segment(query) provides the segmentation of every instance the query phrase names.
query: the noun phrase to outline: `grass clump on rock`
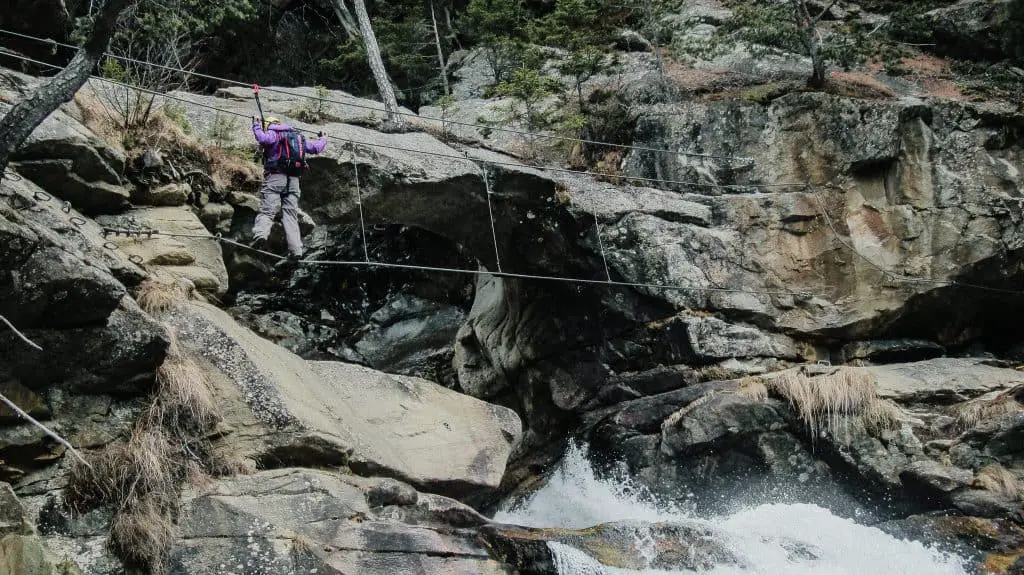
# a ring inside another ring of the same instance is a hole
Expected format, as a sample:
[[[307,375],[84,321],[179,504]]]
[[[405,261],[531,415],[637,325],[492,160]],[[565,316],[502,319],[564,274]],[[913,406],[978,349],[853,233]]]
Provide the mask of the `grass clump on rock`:
[[[812,377],[799,370],[789,370],[772,377],[761,378],[766,391],[765,395],[773,395],[786,400],[813,434],[824,433],[836,435],[850,423],[850,418],[857,418],[872,436],[899,429],[905,416],[898,406],[877,396],[875,377],[867,370],[843,367],[831,372]],[[761,396],[762,392],[756,385],[749,383],[741,387],[741,392],[753,397]]]
[[[108,547],[130,568],[139,568],[155,574],[163,573],[168,554],[177,535],[176,526],[180,490],[183,483],[196,480],[208,472],[226,471],[214,463],[207,437],[220,420],[210,387],[201,369],[181,348],[172,334],[168,356],[156,373],[156,391],[148,408],[140,415],[127,439],[107,446],[89,458],[89,465],[77,462],[71,468],[64,501],[72,510],[81,511],[112,504],[116,510],[110,525]],[[145,307],[166,309],[181,294],[159,287],[143,287],[140,304]]]

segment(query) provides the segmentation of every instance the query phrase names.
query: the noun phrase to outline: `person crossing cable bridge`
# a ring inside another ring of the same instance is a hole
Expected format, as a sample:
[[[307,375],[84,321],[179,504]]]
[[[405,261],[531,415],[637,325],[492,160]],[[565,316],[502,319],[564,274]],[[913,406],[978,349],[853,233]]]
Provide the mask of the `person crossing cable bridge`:
[[[256,140],[263,149],[264,181],[260,195],[260,205],[252,230],[253,238],[249,245],[256,249],[264,249],[275,218],[280,210],[289,256],[278,265],[292,267],[302,258],[304,250],[298,219],[299,200],[301,195],[300,178],[307,167],[306,156],[323,153],[328,140],[321,131],[316,140],[308,140],[298,130],[274,117],[267,118],[266,123],[262,124],[253,116],[253,132]]]

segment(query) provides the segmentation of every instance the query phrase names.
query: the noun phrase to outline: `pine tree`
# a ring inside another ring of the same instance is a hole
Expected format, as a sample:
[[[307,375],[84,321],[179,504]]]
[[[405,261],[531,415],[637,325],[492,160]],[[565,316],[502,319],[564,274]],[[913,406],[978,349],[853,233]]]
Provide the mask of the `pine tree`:
[[[682,52],[705,57],[733,47],[738,43],[746,43],[755,56],[777,53],[797,53],[809,57],[812,63],[812,71],[807,84],[818,89],[825,85],[828,62],[832,62],[846,68],[862,62],[872,47],[856,27],[837,27],[827,31],[821,22],[838,0],[833,0],[821,10],[812,10],[807,0],[757,0],[752,2],[731,2],[734,13],[732,18],[717,28],[715,34],[710,39],[693,39],[679,46]]]

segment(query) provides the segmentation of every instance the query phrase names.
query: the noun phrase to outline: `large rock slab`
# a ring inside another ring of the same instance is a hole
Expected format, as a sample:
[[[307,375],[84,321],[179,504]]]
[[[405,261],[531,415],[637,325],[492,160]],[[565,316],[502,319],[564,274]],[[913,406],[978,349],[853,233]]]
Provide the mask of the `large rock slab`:
[[[71,208],[63,208],[31,183],[5,180],[4,189],[13,191],[0,204],[0,312],[44,350],[40,352],[29,347],[9,330],[0,330],[0,373],[35,391],[56,383],[98,394],[112,389],[135,394],[151,385],[153,371],[162,362],[167,345],[166,332],[128,297],[126,287],[118,278],[138,280],[142,272],[102,247],[102,237],[95,224],[79,218]]]
[[[279,573],[421,573],[427,575],[459,575],[502,574],[510,572],[493,560],[476,541],[475,526],[450,520],[460,516],[458,503],[448,499],[445,512],[431,512],[441,503],[436,496],[422,496],[410,487],[390,480],[368,479],[300,469],[282,469],[222,480],[185,493],[180,523],[181,536],[171,553],[170,572],[174,575],[223,574],[267,570]],[[476,513],[462,505],[461,517]],[[394,495],[382,498],[381,492]]]
[[[713,317],[691,317],[683,319],[690,344],[697,359],[703,361],[736,358],[761,357],[789,359],[802,359],[802,354],[793,340],[785,336],[765,333],[753,327],[731,324]]]
[[[26,178],[4,178],[3,191],[10,194],[8,201],[20,216],[22,225],[28,225],[34,233],[46,238],[49,243],[60,245],[63,250],[74,252],[92,267],[100,268],[130,288],[138,284],[148,276],[143,269],[131,262],[125,252],[104,246],[106,239],[103,235],[102,227],[93,220],[86,217],[72,205],[61,201]]]
[[[237,450],[259,460],[346,465],[358,472],[385,475],[405,480],[423,489],[463,497],[497,488],[508,457],[522,427],[515,413],[416,378],[388,375],[367,368],[335,362],[308,362],[242,328],[226,313],[206,304],[191,303],[167,313],[164,318],[176,328],[181,342],[205,363],[205,368],[222,394],[242,400],[249,410],[233,407],[226,413],[227,423],[237,427]]]
[[[228,276],[220,243],[213,236],[195,213],[189,207],[153,207],[134,210],[128,214],[96,218],[101,225],[112,228],[132,230],[155,230],[169,234],[181,234],[194,237],[176,237],[161,235],[152,236],[109,237],[126,254],[139,258],[157,274],[187,279],[203,292],[218,296],[224,295],[228,288]]]
[[[951,358],[937,358],[926,361],[861,368],[873,374],[877,379],[877,392],[880,397],[896,400],[901,403],[927,402],[948,404],[957,403],[981,396],[993,391],[1009,389],[1024,382],[1024,372],[986,365],[982,359]]]

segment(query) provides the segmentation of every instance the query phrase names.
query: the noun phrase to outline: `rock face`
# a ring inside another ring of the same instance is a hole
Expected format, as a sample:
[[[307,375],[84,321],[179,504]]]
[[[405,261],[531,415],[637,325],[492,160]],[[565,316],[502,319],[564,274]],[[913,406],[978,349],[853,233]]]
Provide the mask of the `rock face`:
[[[702,492],[768,496],[775,500],[808,499],[841,512],[852,511],[865,492],[889,494],[902,502],[882,511],[881,519],[916,509],[954,509],[971,516],[1004,517],[1018,513],[1022,502],[1020,448],[1013,443],[1024,416],[1024,403],[1020,402],[1022,379],[1018,371],[989,367],[978,360],[936,359],[918,363],[846,369],[852,378],[867,376],[879,401],[858,414],[817,412],[817,424],[796,413],[808,399],[796,393],[756,388],[741,382],[721,382],[689,386],[679,390],[634,400],[588,414],[584,422],[594,446],[622,457],[640,482],[667,496],[678,497],[681,485],[697,493],[694,504],[720,510],[719,500],[703,501]],[[844,385],[824,368],[808,380],[810,385],[834,387]]]
[[[224,421],[211,437],[219,454],[248,460],[263,471],[188,488],[171,566],[176,573],[295,572],[550,573],[553,544],[585,548],[609,567],[637,567],[636,525],[611,524],[583,532],[539,532],[490,525],[464,503],[481,504],[537,474],[563,434],[576,430],[604,454],[622,460],[640,484],[663,496],[693,499],[697,508],[719,511],[752,491],[776,501],[815,501],[852,514],[874,497],[897,502],[889,510],[868,509],[881,520],[929,510],[1019,522],[1024,491],[1024,383],[1010,363],[962,357],[1018,343],[1022,265],[1022,114],[999,104],[906,98],[875,101],[808,92],[781,93],[760,101],[696,97],[667,103],[648,54],[632,53],[623,80],[631,114],[618,128],[637,148],[602,165],[614,174],[598,178],[520,162],[522,139],[481,126],[455,130],[478,147],[452,143],[436,120],[411,116],[412,132],[381,134],[382,106],[335,92],[320,124],[292,123],[334,138],[303,182],[304,230],[313,258],[359,264],[331,272],[312,266],[277,275],[261,257],[211,241],[211,232],[245,240],[257,200],[244,190],[225,190],[215,203],[202,199],[204,177],[158,178],[130,193],[121,184],[127,160],[62,110],[52,115],[16,159],[23,182],[5,178],[0,203],[0,313],[46,350],[41,355],[0,325],[0,388],[81,448],[100,447],[127,433],[170,343],[160,322],[168,322],[214,387]],[[40,548],[20,506],[52,549],[85,557],[91,570],[105,575],[118,569],[103,547],[109,515],[68,519],[56,510],[64,478],[63,449],[0,410],[0,480],[12,481],[19,503],[0,490],[3,560],[20,566]],[[128,296],[146,276],[180,278],[229,304],[273,345],[209,304],[188,303],[152,318]],[[731,561],[729,554],[694,525],[660,525],[659,567],[699,569]],[[963,0],[927,16],[936,22],[969,20],[977,26],[939,25],[937,36],[991,40],[1005,4]],[[494,118],[505,102],[482,99],[484,61],[478,53],[463,60],[455,119]],[[698,72],[728,64],[766,81],[805,76],[807,61],[754,60],[746,49],[696,66]],[[718,2],[697,2],[667,25],[704,35],[730,15]],[[115,227],[148,227],[202,237],[114,240],[107,250],[98,225],[75,210]],[[264,91],[267,108],[291,121],[318,94],[310,88],[289,95]],[[210,96],[174,95],[251,116],[248,91],[234,88]],[[877,380],[864,398],[827,363],[854,362],[856,376]],[[175,172],[156,152],[131,163],[142,171]],[[218,113],[189,107],[189,122],[205,134]],[[241,121],[226,138],[231,145],[252,141]],[[4,97],[21,97],[25,86],[4,79]],[[802,395],[781,386],[786,377],[803,378]],[[991,548],[1008,558],[1017,551],[1012,539]],[[123,214],[127,199],[154,206]],[[833,392],[816,409],[800,403]],[[831,17],[855,8],[836,5]]]
[[[1019,302],[1006,295],[947,284],[952,281],[1010,288],[1017,282],[1021,231],[1013,213],[1018,200],[1020,143],[1002,128],[1021,124],[1020,116],[996,105],[953,102],[866,101],[815,93],[792,93],[763,104],[733,100],[674,104],[671,114],[642,115],[635,132],[636,144],[738,158],[734,160],[634,151],[622,163],[626,175],[693,184],[661,183],[667,190],[606,184],[590,179],[535,169],[496,152],[452,147],[423,133],[381,135],[358,126],[328,123],[324,129],[351,144],[328,147],[304,182],[303,207],[323,226],[359,226],[359,198],[364,221],[416,227],[457,245],[489,270],[534,274],[593,279],[611,279],[642,284],[634,288],[535,282],[513,278],[480,279],[474,305],[456,339],[454,366],[462,390],[520,407],[529,428],[547,433],[563,411],[583,412],[595,406],[614,372],[641,372],[663,366],[697,363],[739,374],[774,369],[775,361],[886,359],[884,346],[845,347],[849,343],[895,340],[907,332],[931,343],[910,345],[924,354],[997,337]],[[242,102],[191,98],[244,111]],[[713,317],[687,315],[685,310],[702,310]]]
[[[354,352],[370,366],[391,373],[407,374],[422,373],[431,363],[452,362],[452,343],[466,315],[459,309],[414,297],[397,297],[370,316],[370,322],[352,345]]]
[[[123,152],[107,145],[97,136],[82,125],[63,109],[58,109],[44,120],[12,158],[20,173],[62,200],[70,201],[76,208],[89,215],[119,212],[129,204],[130,191],[122,185],[121,177],[124,172],[126,159]],[[37,79],[15,73],[0,80],[0,90],[7,91],[20,100],[35,83]],[[0,101],[0,113],[5,113],[11,105]]]
[[[485,575],[512,574],[501,564],[492,560],[476,540],[475,528],[487,521],[470,508],[438,495],[421,494],[407,485],[388,479],[368,479],[300,469],[281,469],[221,481],[186,494],[180,523],[181,537],[171,554],[170,575],[243,573],[259,570],[278,573],[338,572],[343,573],[421,573],[427,575]]]
[[[492,491],[499,485],[508,457],[522,430],[518,416],[511,410],[491,405],[416,378],[386,375],[366,368],[334,362],[308,362],[238,326],[226,313],[209,305],[194,303],[167,313],[164,319],[177,329],[182,344],[205,361],[204,369],[217,388],[221,404],[230,405],[225,417],[235,425],[235,433],[227,439],[229,451],[267,464],[344,465],[360,473],[396,477],[423,489],[467,498]]]
[[[80,410],[81,397],[115,394],[129,397],[145,393],[152,385],[154,370],[162,363],[168,344],[165,329],[144,313],[130,297],[124,283],[139,282],[143,273],[121,255],[103,248],[97,224],[89,222],[76,226],[77,212],[64,213],[58,202],[51,200],[27,180],[11,181],[4,179],[0,208],[0,314],[42,348],[42,352],[29,347],[5,326],[0,332],[0,388],[22,402],[31,412],[63,431],[89,428]],[[0,480],[17,479],[36,467],[47,465],[64,450],[40,432],[5,411],[0,436]]]
[[[925,14],[924,19],[931,29],[941,53],[963,57],[997,59],[1012,55],[1012,48],[1005,44],[1005,27],[1011,25],[1009,16],[1012,9],[1013,0],[998,0],[994,2],[986,2],[978,0],[960,0],[949,6],[936,9]]]
[[[106,227],[118,229],[139,231],[154,230],[168,234],[181,234],[195,237],[178,237],[157,235],[151,238],[144,235],[140,237],[113,236],[109,239],[127,254],[141,260],[154,274],[161,277],[186,279],[202,292],[220,297],[228,290],[228,276],[225,266],[220,243],[216,241],[197,216],[188,207],[150,207],[133,210],[129,214],[98,217],[97,222]]]

